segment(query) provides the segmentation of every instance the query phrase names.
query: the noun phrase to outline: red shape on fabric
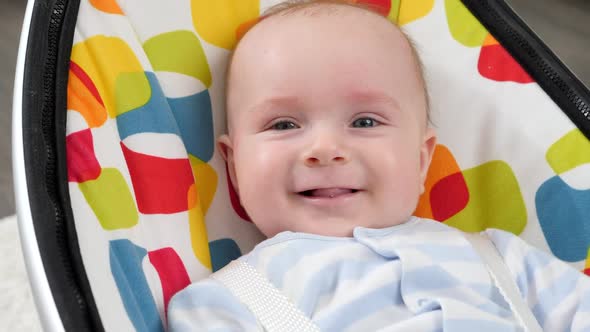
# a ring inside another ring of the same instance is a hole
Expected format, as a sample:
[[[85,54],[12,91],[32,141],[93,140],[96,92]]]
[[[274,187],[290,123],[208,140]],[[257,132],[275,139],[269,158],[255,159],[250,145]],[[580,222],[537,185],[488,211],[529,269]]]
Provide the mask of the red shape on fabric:
[[[505,49],[505,48],[498,44],[494,45],[482,46],[478,62],[478,72],[484,77],[496,81],[511,81],[519,83],[530,83],[534,81],[528,74]]]
[[[430,196],[433,218],[438,221],[444,221],[451,217],[463,209],[467,204],[469,200],[469,192],[464,178],[462,172],[457,172],[442,179],[433,186],[431,190]]]
[[[583,270],[583,273],[589,276],[590,276],[590,268],[587,268]]]
[[[191,282],[185,267],[181,259],[173,248],[168,247],[148,252],[149,260],[156,270],[159,276],[163,293],[164,303],[164,312],[167,317],[167,306],[172,296],[190,284]]]
[[[98,178],[101,172],[101,168],[95,154],[93,143],[93,137],[90,129],[86,129],[68,135],[66,138],[66,146],[68,181],[80,183]]]
[[[194,182],[192,170],[188,159],[168,159],[144,154],[133,151],[128,148],[121,141],[120,145],[127,163],[137,202],[138,209],[141,213],[148,214],[166,214],[184,211],[188,210],[188,191],[190,187]]]
[[[238,215],[241,218],[246,221],[251,222],[253,222],[252,221],[243,207],[240,202],[239,197],[232,183],[227,166],[227,162],[226,165],[226,176],[228,185],[228,189],[230,198],[230,201],[234,210]]]
[[[391,0],[358,0],[358,3],[366,4],[370,7],[375,9],[378,13],[384,16],[388,16],[391,9]]]
[[[97,89],[92,80],[84,70],[78,65],[74,62],[70,60],[70,69],[86,87],[101,105],[104,107],[104,104]]]

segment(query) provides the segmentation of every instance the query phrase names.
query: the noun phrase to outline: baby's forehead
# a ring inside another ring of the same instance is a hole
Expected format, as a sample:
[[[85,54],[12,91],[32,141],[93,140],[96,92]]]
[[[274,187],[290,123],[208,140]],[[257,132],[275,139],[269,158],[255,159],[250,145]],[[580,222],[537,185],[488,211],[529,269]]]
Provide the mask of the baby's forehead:
[[[419,61],[410,41],[399,27],[385,17],[373,11],[352,5],[333,3],[313,3],[307,6],[291,8],[278,12],[272,12],[268,15],[263,15],[262,19],[248,30],[239,40],[230,59],[228,71],[228,76],[234,66],[238,65],[248,59],[252,60],[262,53],[267,53],[277,47],[289,47],[288,42],[298,43],[297,39],[305,38],[312,29],[337,31],[331,35],[335,38],[344,38],[352,43],[356,41],[361,42],[369,38],[376,39],[380,43],[391,47],[378,49],[383,53],[390,52],[395,55],[406,54],[406,61],[409,57],[416,65]],[[307,47],[318,48],[325,47],[321,44],[307,45]]]
[[[395,76],[399,73],[409,84],[411,80],[425,88],[419,60],[410,41],[400,29],[385,17],[365,9],[345,5],[324,4],[296,10],[272,14],[256,24],[243,36],[235,50],[228,69],[226,92],[228,115],[244,100],[231,97],[238,91],[249,90],[252,83],[260,77],[255,73],[272,65],[272,54],[289,57],[289,61],[276,61],[282,64],[277,72],[290,74],[299,70],[295,63],[309,68],[309,62],[319,63],[319,59],[332,56],[335,61],[351,61],[346,70],[362,70],[363,66],[367,66],[367,60],[380,64],[381,71]],[[351,53],[357,54],[356,49],[365,49],[369,56],[364,55],[357,59],[346,56]],[[393,70],[403,68],[400,72]],[[409,79],[408,75],[416,79]],[[305,52],[300,51],[305,47]]]

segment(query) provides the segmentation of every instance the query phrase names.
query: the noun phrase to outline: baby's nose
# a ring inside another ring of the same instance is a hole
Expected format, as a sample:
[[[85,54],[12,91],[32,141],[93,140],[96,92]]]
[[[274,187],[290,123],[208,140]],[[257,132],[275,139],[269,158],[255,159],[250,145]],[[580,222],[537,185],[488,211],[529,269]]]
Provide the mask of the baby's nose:
[[[306,166],[311,167],[316,167],[333,165],[338,164],[345,164],[347,160],[343,157],[342,156],[326,157],[317,157],[311,156],[307,158],[306,158],[305,162]]]
[[[307,152],[304,158],[305,165],[309,167],[317,167],[334,165],[345,164],[349,161],[349,157],[342,145],[332,140],[321,139],[314,144]]]

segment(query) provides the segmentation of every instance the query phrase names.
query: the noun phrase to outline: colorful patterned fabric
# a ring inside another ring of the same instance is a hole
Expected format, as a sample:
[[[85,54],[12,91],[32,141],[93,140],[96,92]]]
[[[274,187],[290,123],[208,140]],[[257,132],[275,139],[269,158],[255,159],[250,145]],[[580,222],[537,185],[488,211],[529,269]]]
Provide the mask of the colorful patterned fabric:
[[[162,330],[166,323],[165,309],[172,294],[248,251],[263,238],[249,221],[228,181],[224,164],[215,148],[214,138],[225,130],[223,95],[225,64],[237,38],[268,7],[279,0],[189,0],[164,2],[151,0],[81,0],[73,44],[68,84],[67,159],[70,194],[82,258],[105,330]],[[423,196],[416,213],[465,230],[481,230],[492,226],[518,234],[537,247],[550,252],[579,269],[590,268],[586,261],[590,244],[589,210],[582,208],[590,205],[590,143],[563,113],[458,0],[373,0],[391,20],[397,20],[415,41],[424,62],[432,103],[432,117],[440,138]]]
[[[440,222],[427,219],[414,218],[403,224],[381,229],[357,227],[350,238],[324,236],[293,232],[283,232],[263,242],[239,259],[254,267],[260,273],[322,331],[477,331],[481,332],[526,331],[490,276],[485,264],[472,245],[461,232]],[[590,331],[590,279],[578,271],[540,250],[530,246],[511,233],[498,230],[486,230],[488,238],[498,250],[508,269],[509,280],[515,284],[523,301],[544,331]],[[173,297],[168,312],[170,331],[263,331],[254,313],[238,297],[215,278],[208,278],[191,285]]]

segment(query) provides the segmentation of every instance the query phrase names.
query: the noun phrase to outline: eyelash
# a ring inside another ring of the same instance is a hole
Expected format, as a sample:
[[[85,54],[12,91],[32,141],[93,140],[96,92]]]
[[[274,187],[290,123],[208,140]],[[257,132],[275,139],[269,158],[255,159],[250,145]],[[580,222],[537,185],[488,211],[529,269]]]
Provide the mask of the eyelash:
[[[354,120],[351,125],[354,128],[371,128],[376,127],[382,124],[381,122],[371,117],[367,116],[362,116],[364,117],[360,117]],[[368,120],[372,121],[373,125],[368,127],[363,126],[357,127],[354,126],[354,124],[361,120]]]
[[[376,127],[382,124],[381,122],[371,117],[367,116],[363,116],[352,121],[351,127],[356,128],[371,128]],[[301,127],[294,122],[289,120],[283,119],[284,120],[279,120],[271,124],[268,128],[270,130],[282,131],[296,129]],[[355,123],[362,120],[368,120],[372,122],[372,126],[361,126],[355,127]],[[289,127],[285,127],[286,124]]]
[[[270,130],[274,130],[281,131],[295,129],[300,128],[299,126],[292,121],[284,119],[283,120],[279,120],[271,124],[269,127]],[[280,125],[293,125],[289,128],[279,128]]]

